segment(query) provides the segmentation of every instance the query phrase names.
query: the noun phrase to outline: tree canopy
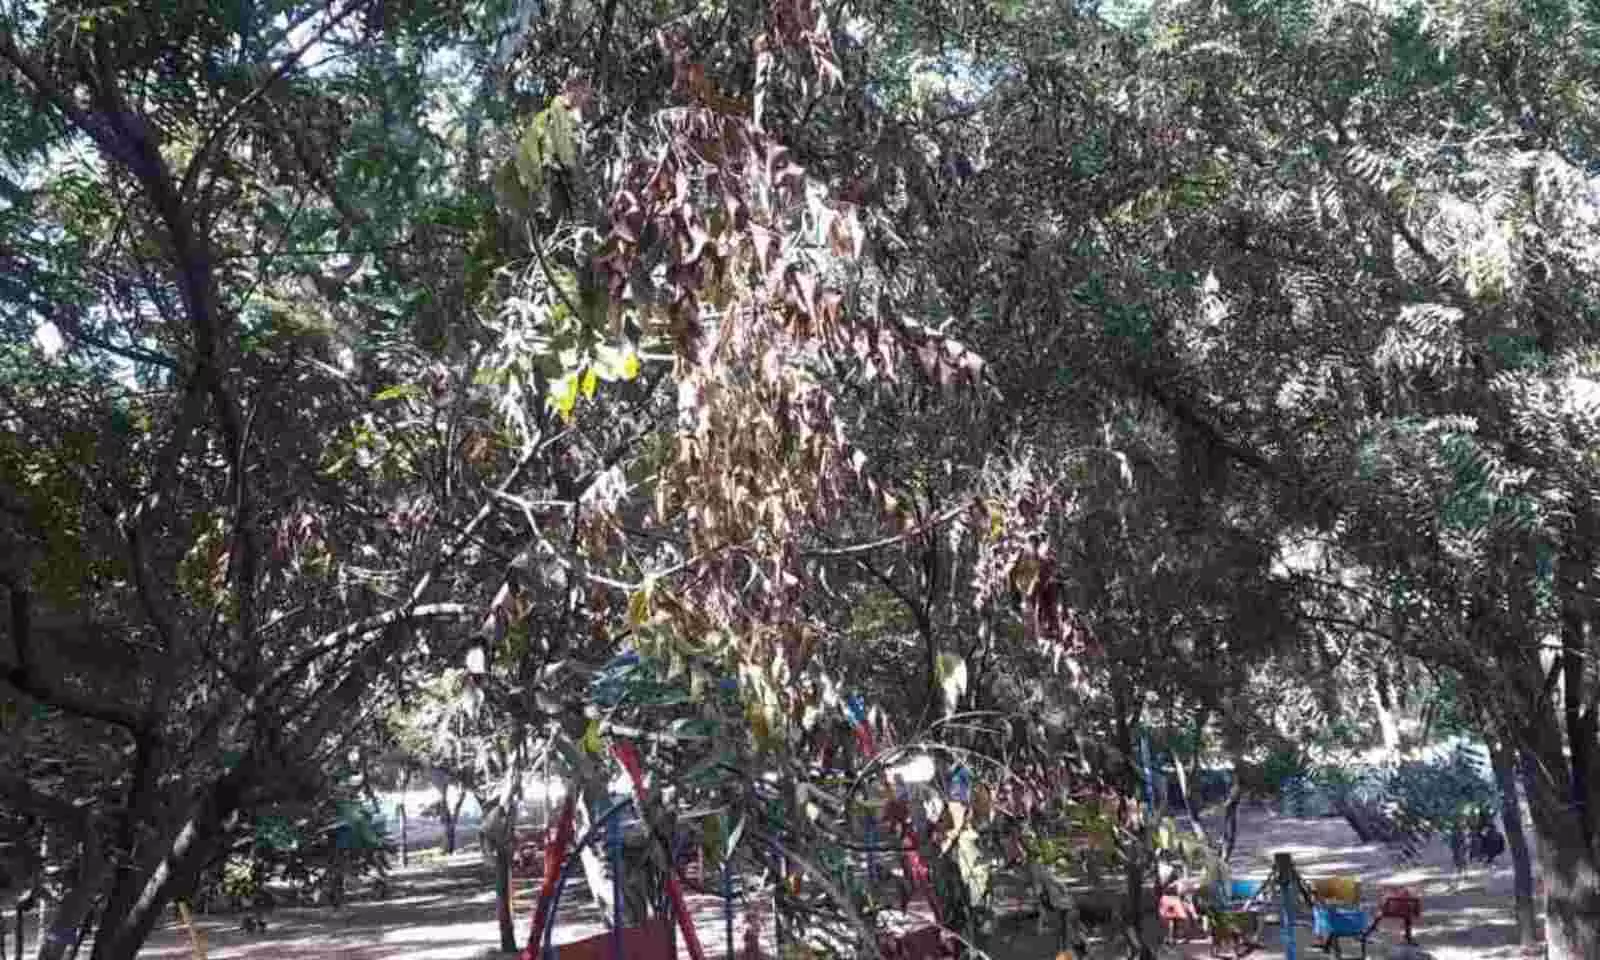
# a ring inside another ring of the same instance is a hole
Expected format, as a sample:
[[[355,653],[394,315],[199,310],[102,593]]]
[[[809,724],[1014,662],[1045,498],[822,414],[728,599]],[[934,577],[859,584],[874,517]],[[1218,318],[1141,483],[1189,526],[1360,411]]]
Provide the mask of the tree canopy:
[[[606,779],[595,737],[645,734],[661,769],[721,770],[693,788],[756,796],[776,770],[791,820],[849,735],[852,696],[897,740],[1009,762],[1113,747],[1102,772],[1135,795],[1139,729],[1217,729],[1238,758],[1259,747],[1274,709],[1262,677],[1283,678],[1324,731],[1429,680],[1469,724],[1527,758],[1533,823],[1544,850],[1553,957],[1600,952],[1600,681],[1596,581],[1600,420],[1600,10],[1578,0],[890,2],[204,3],[0,4],[0,577],[10,610],[0,655],[0,832],[45,831],[72,853],[51,929],[93,928],[95,960],[132,957],[167,903],[188,896],[249,812],[323,789],[300,774],[389,736],[427,764],[441,729],[493,745],[471,777],[516,779],[542,743],[593,785]],[[772,839],[806,862],[839,838],[821,816]]]

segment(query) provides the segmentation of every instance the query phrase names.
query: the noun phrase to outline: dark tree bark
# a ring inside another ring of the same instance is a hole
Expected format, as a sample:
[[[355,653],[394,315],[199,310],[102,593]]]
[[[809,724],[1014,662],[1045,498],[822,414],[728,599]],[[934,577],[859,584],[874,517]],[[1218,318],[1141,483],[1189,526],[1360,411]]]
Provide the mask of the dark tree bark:
[[[1587,849],[1579,818],[1570,813],[1554,810],[1536,800],[1534,804],[1536,830],[1541,841],[1542,867],[1546,891],[1546,940],[1549,960],[1589,960],[1600,955],[1600,871]]]
[[[457,798],[452,806],[449,797],[450,781],[446,780],[441,786],[440,797],[440,815],[444,829],[443,852],[448,855],[457,851],[459,813],[467,794],[465,786],[457,786]]]
[[[488,844],[492,852],[496,892],[496,914],[500,940],[500,950],[513,953],[518,949],[514,918],[511,912],[512,857],[522,773],[522,750],[517,746],[513,751],[499,792],[491,801],[491,811],[485,814],[483,828],[480,834],[481,842]],[[520,742],[521,732],[519,727],[513,739]]]
[[[1224,805],[1223,822],[1223,844],[1222,857],[1225,862],[1231,861],[1238,839],[1238,816],[1243,794],[1242,782],[1244,759],[1236,754],[1233,760],[1233,772],[1229,792]]]
[[[1600,955],[1600,871],[1584,823],[1584,815],[1573,801],[1574,780],[1565,749],[1566,740],[1555,710],[1546,710],[1525,718],[1522,731],[1533,775],[1528,778],[1529,805],[1540,852],[1540,873],[1544,882],[1546,905],[1545,931],[1549,960],[1589,960]]]
[[[1519,794],[1516,755],[1514,748],[1503,740],[1491,740],[1491,758],[1502,799],[1502,814],[1508,849],[1512,860],[1514,879],[1514,912],[1517,923],[1520,945],[1531,946],[1537,941],[1536,915],[1534,900],[1534,886],[1530,851],[1523,825],[1523,810]]]
[[[402,771],[400,779],[400,801],[398,809],[399,827],[400,836],[399,841],[399,850],[402,866],[409,866],[407,803],[407,790],[412,772],[407,768]]]
[[[1126,914],[1124,918],[1123,933],[1130,953],[1142,960],[1154,960],[1155,953],[1145,939],[1144,922],[1144,873],[1146,864],[1142,855],[1150,826],[1148,822],[1142,819],[1139,840],[1125,847],[1125,894]],[[1125,789],[1131,789],[1136,798],[1142,793],[1143,775],[1137,759],[1133,730],[1139,720],[1125,686],[1119,683],[1114,693],[1118,746],[1123,756]]]
[[[1190,759],[1187,772],[1183,758],[1174,752],[1174,767],[1184,802],[1184,807],[1194,833],[1204,841],[1206,835],[1200,820],[1197,802],[1190,788],[1198,779],[1201,759],[1203,755],[1202,741],[1210,710],[1202,706],[1196,713],[1195,722],[1195,748]]]

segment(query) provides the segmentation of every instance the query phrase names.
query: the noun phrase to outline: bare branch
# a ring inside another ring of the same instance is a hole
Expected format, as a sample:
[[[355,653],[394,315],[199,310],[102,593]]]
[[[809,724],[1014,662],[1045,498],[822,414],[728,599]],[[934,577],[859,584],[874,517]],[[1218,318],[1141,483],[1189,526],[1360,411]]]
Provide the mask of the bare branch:
[[[850,557],[868,553],[912,539],[940,526],[971,508],[970,503],[965,502],[941,512],[899,534],[866,543],[837,547],[815,548],[802,551],[802,556],[813,557]]]

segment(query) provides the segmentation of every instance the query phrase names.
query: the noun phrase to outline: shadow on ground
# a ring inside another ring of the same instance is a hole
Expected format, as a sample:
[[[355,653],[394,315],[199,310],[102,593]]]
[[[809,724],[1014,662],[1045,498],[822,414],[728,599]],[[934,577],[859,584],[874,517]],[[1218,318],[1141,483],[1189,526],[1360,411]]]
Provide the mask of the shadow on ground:
[[[283,908],[270,914],[267,932],[245,933],[231,916],[200,917],[196,925],[210,960],[477,960],[499,957],[491,873],[474,851],[417,863],[392,873],[390,895],[383,900],[359,900],[341,908]],[[1364,880],[1369,906],[1382,885],[1410,885],[1424,896],[1424,915],[1416,930],[1417,941],[1437,960],[1515,960],[1520,957],[1511,915],[1511,872],[1508,862],[1456,876],[1442,843],[1434,845],[1417,863],[1401,864],[1387,847],[1361,844],[1342,819],[1289,819],[1258,809],[1243,815],[1235,871],[1239,877],[1264,878],[1274,852],[1291,852],[1304,875],[1357,874]],[[993,960],[1033,960],[1053,957],[1057,939],[1052,929],[1040,934],[1033,919],[1004,918],[985,946]],[[565,943],[601,932],[603,926],[580,880],[572,881],[564,895],[554,942]],[[691,895],[690,907],[698,934],[712,958],[726,955],[723,903],[715,896]],[[189,933],[174,920],[156,931],[141,956],[153,960],[192,960]],[[532,880],[518,885],[516,909],[518,937],[526,937],[535,888]],[[1284,957],[1278,926],[1272,924],[1254,958],[1273,960]],[[1399,930],[1385,929],[1372,939],[1368,956],[1382,960],[1399,937]],[[1209,945],[1196,942],[1164,949],[1164,958],[1209,958]],[[1119,946],[1098,937],[1086,960],[1122,956]],[[1299,957],[1326,957],[1315,949],[1308,927],[1296,930]],[[742,942],[749,906],[737,909],[735,936]],[[762,917],[763,950],[771,955],[771,924]]]

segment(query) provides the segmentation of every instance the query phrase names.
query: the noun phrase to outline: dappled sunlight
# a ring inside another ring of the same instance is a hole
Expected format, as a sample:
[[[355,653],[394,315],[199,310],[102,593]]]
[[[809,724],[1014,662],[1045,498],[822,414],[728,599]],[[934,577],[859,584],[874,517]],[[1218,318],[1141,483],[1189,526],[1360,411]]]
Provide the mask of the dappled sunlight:
[[[356,902],[338,911],[300,909],[275,911],[268,933],[251,935],[233,929],[228,918],[206,918],[198,925],[207,937],[209,960],[389,959],[468,960],[492,956],[498,938],[489,873],[474,856],[455,863],[398,871],[390,899]],[[1439,846],[1424,850],[1420,863],[1401,865],[1387,847],[1342,842],[1355,839],[1341,819],[1288,819],[1258,810],[1242,813],[1237,866],[1269,862],[1273,852],[1290,852],[1310,877],[1352,873],[1362,878],[1364,900],[1369,910],[1383,887],[1402,885],[1417,887],[1424,897],[1424,914],[1415,929],[1418,944],[1439,960],[1511,960],[1520,956],[1510,910],[1510,869],[1469,871],[1469,885],[1450,893],[1443,888],[1455,878],[1446,850]],[[1036,921],[1026,914],[1002,921],[990,953],[998,960],[1030,960],[1053,948],[1054,933],[1037,934]],[[581,884],[575,881],[565,892],[552,942],[559,945],[601,933],[606,926]],[[713,895],[691,895],[689,909],[712,955],[720,955],[724,938],[722,901]],[[189,960],[186,934],[175,925],[160,929],[143,956],[164,960]],[[1369,941],[1369,958],[1384,960],[1402,935],[1400,922],[1387,919]],[[915,904],[911,911],[886,910],[882,918],[890,929],[905,931],[931,922],[924,909]],[[1269,906],[1263,948],[1252,955],[1267,960],[1283,956],[1276,911]],[[1300,957],[1321,957],[1302,912],[1297,938]],[[1209,946],[1196,940],[1168,955],[1193,960],[1209,957]],[[526,936],[532,888],[526,897],[519,892],[518,937]],[[1096,939],[1087,960],[1116,955],[1111,944]],[[741,936],[750,911],[741,906],[735,923]],[[1239,870],[1239,877],[1261,879],[1263,870]],[[1005,910],[1032,909],[1029,904],[1011,903]]]

